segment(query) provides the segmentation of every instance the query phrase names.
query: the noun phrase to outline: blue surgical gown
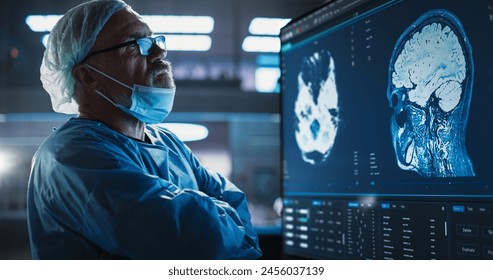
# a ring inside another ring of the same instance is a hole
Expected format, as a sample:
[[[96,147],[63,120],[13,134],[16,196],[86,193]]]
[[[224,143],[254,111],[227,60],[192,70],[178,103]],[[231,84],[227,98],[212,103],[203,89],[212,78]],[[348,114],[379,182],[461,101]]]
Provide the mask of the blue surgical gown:
[[[204,168],[186,145],[168,130],[158,126],[146,126],[146,134],[153,144],[141,142],[127,137],[111,129],[103,123],[86,119],[72,118],[50,135],[34,155],[28,190],[28,224],[33,259],[242,259],[255,259],[261,255],[256,234],[251,224],[245,196],[236,186],[220,175]]]

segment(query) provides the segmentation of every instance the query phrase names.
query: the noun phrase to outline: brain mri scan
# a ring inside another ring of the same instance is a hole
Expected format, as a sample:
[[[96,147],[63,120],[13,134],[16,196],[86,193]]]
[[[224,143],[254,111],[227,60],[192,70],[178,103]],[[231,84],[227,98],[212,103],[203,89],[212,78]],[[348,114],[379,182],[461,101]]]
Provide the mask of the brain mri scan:
[[[416,172],[423,177],[446,177],[475,176],[473,165],[466,149],[466,128],[472,93],[474,67],[471,46],[460,20],[449,11],[440,9],[426,12],[406,29],[396,43],[389,65],[389,81],[387,96],[392,112],[390,126],[393,145],[398,165],[402,169]]]
[[[337,133],[339,121],[338,94],[335,79],[335,67],[333,58],[328,51],[322,50],[311,54],[313,55],[304,58],[298,76],[298,93],[294,108],[295,118],[295,135],[296,141],[304,161],[312,165],[317,165],[325,163],[333,147]]]

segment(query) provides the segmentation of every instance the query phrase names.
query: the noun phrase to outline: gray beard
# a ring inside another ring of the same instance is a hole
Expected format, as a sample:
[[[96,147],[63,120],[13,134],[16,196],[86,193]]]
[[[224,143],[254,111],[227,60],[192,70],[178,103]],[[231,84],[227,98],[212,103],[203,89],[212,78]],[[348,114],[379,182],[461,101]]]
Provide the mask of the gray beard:
[[[164,81],[157,81],[157,76],[161,69],[153,69],[150,76],[149,77],[147,83],[150,87],[169,88],[175,88],[175,83],[172,74],[172,69],[171,64],[167,63],[169,68],[165,76],[165,77]]]

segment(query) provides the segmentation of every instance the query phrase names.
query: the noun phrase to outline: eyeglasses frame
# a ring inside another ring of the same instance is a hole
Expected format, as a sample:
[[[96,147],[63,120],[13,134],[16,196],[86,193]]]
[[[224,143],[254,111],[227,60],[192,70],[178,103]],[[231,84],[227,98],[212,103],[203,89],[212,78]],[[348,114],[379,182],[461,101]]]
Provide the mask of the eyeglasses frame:
[[[135,44],[139,45],[139,52],[142,56],[146,56],[150,54],[150,50],[152,47],[152,45],[157,45],[156,40],[159,38],[163,38],[164,45],[164,49],[162,50],[166,51],[166,39],[164,35],[160,35],[158,36],[152,37],[150,36],[136,39],[126,42],[110,47],[100,50],[94,52],[86,56],[85,60],[84,61],[93,56],[102,53],[107,52],[121,48],[131,45]],[[143,54],[140,46],[138,43],[139,40],[143,40],[144,39],[150,39],[152,43],[150,48],[149,49],[147,54]]]

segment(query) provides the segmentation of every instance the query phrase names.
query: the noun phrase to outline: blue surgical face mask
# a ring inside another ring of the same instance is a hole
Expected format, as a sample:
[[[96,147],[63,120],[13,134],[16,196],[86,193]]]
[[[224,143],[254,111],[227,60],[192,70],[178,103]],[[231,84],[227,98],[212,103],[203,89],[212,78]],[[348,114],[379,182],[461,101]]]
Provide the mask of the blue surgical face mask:
[[[151,124],[161,123],[171,111],[173,104],[176,88],[166,88],[150,87],[139,85],[135,85],[131,87],[95,68],[85,63],[85,65],[97,72],[123,86],[132,90],[132,104],[130,108],[127,108],[120,104],[114,102],[98,90],[95,92],[113,105],[144,123]]]

